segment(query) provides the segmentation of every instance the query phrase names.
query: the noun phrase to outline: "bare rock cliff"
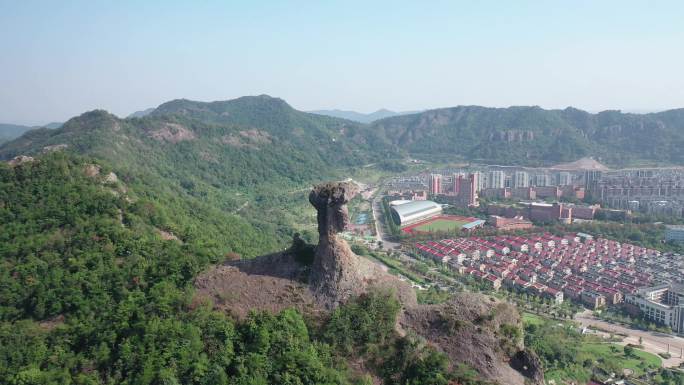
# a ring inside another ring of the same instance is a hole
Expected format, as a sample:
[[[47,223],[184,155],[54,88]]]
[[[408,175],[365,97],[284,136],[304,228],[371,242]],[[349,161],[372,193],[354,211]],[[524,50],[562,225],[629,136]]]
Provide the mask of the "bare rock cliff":
[[[330,182],[314,186],[309,196],[309,201],[317,211],[319,238],[309,279],[311,289],[318,301],[328,308],[333,308],[353,297],[368,291],[372,287],[394,288],[403,303],[416,303],[415,294],[410,287],[388,274],[377,265],[365,259],[360,258],[353,253],[347,243],[337,235],[349,225],[349,219],[347,204],[358,192],[358,186],[352,182]]]

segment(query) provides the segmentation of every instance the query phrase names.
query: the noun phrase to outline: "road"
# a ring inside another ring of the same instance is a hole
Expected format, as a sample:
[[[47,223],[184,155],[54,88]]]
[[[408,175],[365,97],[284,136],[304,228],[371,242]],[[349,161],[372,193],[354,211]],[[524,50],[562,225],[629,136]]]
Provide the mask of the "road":
[[[388,237],[388,235],[385,231],[384,225],[381,220],[382,215],[383,217],[383,212],[381,204],[381,199],[378,197],[374,197],[371,204],[372,210],[373,219],[375,224],[376,230],[376,241],[383,241],[383,248],[388,250],[400,247],[399,243],[391,241]]]
[[[575,320],[581,323],[582,326],[595,326],[605,330],[611,331],[615,334],[624,334],[628,335],[620,345],[633,344],[638,345],[640,336],[645,351],[655,354],[668,352],[673,356],[669,359],[663,359],[663,365],[666,367],[676,367],[684,362],[684,338],[661,333],[634,329],[597,319],[593,316],[592,312],[587,310],[576,315]],[[597,334],[606,336],[610,333],[598,332]]]

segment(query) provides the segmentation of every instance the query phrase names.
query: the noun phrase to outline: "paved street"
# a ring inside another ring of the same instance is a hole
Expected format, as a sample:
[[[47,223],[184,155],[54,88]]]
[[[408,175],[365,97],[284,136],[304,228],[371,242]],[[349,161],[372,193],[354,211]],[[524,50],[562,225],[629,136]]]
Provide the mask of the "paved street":
[[[625,345],[629,343],[634,344],[639,344],[639,336],[643,339],[642,345],[645,351],[655,354],[669,352],[673,356],[669,359],[663,359],[663,363],[665,367],[675,367],[680,365],[684,360],[682,356],[684,352],[684,338],[661,333],[634,329],[597,319],[593,316],[592,312],[588,310],[584,312],[576,315],[575,320],[581,323],[582,326],[588,326],[592,325],[602,329],[611,331],[616,334],[619,333],[628,335],[620,345]],[[600,335],[608,335],[608,333],[603,333],[599,332]]]
[[[396,248],[400,246],[400,244],[389,240],[383,224],[381,220],[383,216],[383,212],[381,204],[382,200],[378,197],[375,197],[372,201],[371,205],[372,209],[373,220],[374,220],[377,232],[376,237],[377,241],[382,241],[384,249],[392,249]]]

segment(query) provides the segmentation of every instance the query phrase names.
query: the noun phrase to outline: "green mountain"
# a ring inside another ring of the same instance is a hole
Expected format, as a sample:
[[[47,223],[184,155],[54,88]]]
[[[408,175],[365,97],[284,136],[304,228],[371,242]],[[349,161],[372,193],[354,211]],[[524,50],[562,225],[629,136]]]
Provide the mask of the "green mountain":
[[[433,159],[459,159],[485,162],[530,165],[545,165],[578,159],[585,156],[592,156],[608,165],[621,166],[644,164],[684,164],[684,154],[679,150],[684,143],[684,109],[646,114],[633,114],[616,111],[606,111],[594,114],[572,108],[561,110],[546,110],[536,107],[487,108],[476,106],[459,106],[459,107],[431,110],[416,114],[392,117],[374,122],[371,126],[372,131],[383,138],[384,144],[400,148],[417,156]]]
[[[144,117],[148,115],[156,109],[154,108],[148,108],[148,109],[137,111],[134,112],[128,115],[127,118],[140,118]]]
[[[358,377],[346,365],[355,362],[354,352],[370,354],[383,379],[405,383],[448,383],[449,378],[465,384],[480,383],[471,372],[449,375],[448,359],[428,346],[392,335],[399,305],[386,297],[370,297],[336,310],[329,319],[306,319],[294,310],[277,315],[255,314],[238,322],[195,298],[192,281],[207,266],[240,256],[253,257],[288,247],[293,232],[313,225],[315,217],[305,198],[313,182],[345,176],[350,169],[412,153],[434,159],[464,157],[488,161],[541,164],[592,155],[613,164],[645,162],[681,163],[684,110],[642,115],[607,112],[592,114],[573,109],[547,111],[536,107],[505,108],[457,107],[383,119],[369,125],[295,110],[282,100],[264,95],[210,103],[176,100],[164,104],[144,116],[122,119],[100,110],[84,113],[56,129],[38,128],[0,146],[0,159],[8,160],[20,155],[33,156],[0,165],[0,379],[11,384],[349,384]]]
[[[211,103],[176,100],[163,104],[144,118],[121,119],[104,111],[92,111],[72,119],[56,130],[38,129],[0,147],[0,159],[10,159],[18,155],[33,155],[57,149],[61,149],[96,158],[112,166],[118,175],[137,191],[156,196],[160,207],[174,207],[167,210],[164,227],[183,238],[199,227],[205,227],[202,236],[224,245],[230,245],[231,232],[216,224],[224,224],[226,218],[238,217],[263,233],[271,235],[269,239],[255,244],[250,250],[250,255],[276,250],[286,245],[294,229],[313,224],[313,219],[299,214],[301,208],[306,205],[305,195],[311,183],[325,179],[342,177],[342,170],[373,162],[386,155],[383,151],[372,152],[368,143],[368,128],[353,122],[296,111],[280,99],[258,96]],[[195,218],[191,226],[187,220],[188,216]]]
[[[25,154],[33,157],[0,164],[0,361],[0,382],[14,384],[254,384],[259,383],[352,384],[345,357],[333,354],[334,342],[326,329],[310,328],[301,314],[288,310],[279,315],[255,314],[241,323],[201,302],[194,302],[193,280],[206,266],[234,258],[256,256],[283,249],[290,243],[294,229],[314,223],[316,217],[305,199],[312,182],[339,177],[349,168],[377,161],[381,155],[372,154],[360,124],[295,111],[282,101],[266,96],[216,103],[169,101],[144,118],[121,119],[104,111],[92,111],[72,119],[56,130],[38,128],[0,147],[2,160]],[[356,310],[376,330],[374,315],[384,302]],[[393,330],[395,319],[384,317],[383,330]]]
[[[17,164],[0,163],[0,348],[0,379],[3,384],[179,384],[209,385],[290,383],[351,385],[351,375],[344,364],[345,358],[332,355],[335,340],[327,337],[333,328],[358,326],[337,322],[319,331],[309,329],[302,315],[291,309],[278,315],[254,314],[241,323],[221,312],[211,310],[211,305],[194,301],[192,287],[194,278],[206,265],[224,260],[201,233],[216,226],[224,226],[235,252],[248,254],[261,242],[267,242],[272,234],[258,232],[236,219],[224,218],[222,224],[211,223],[215,218],[205,218],[196,233],[179,238],[160,230],[165,214],[174,206],[161,206],[169,197],[159,197],[115,178],[108,167],[94,164],[92,159],[56,152]],[[375,314],[388,306],[383,298],[379,303],[358,308],[373,335],[355,333],[366,339],[394,330],[394,319]],[[396,306],[388,310],[396,316]]]

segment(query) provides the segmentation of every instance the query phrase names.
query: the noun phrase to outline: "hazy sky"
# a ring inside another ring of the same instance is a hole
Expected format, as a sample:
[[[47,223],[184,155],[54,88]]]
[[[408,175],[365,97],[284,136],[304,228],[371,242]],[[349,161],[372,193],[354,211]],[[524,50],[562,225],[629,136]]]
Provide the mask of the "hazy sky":
[[[177,98],[211,101],[265,93],[283,98],[299,110],[338,108],[368,112],[383,107],[396,110],[411,110],[467,104],[493,106],[530,105],[559,109],[570,105],[589,110],[613,109],[650,110],[684,107],[684,1],[412,1],[335,1],[66,1],[0,0],[0,122],[34,124],[61,121],[90,109],[103,108],[121,116]]]

